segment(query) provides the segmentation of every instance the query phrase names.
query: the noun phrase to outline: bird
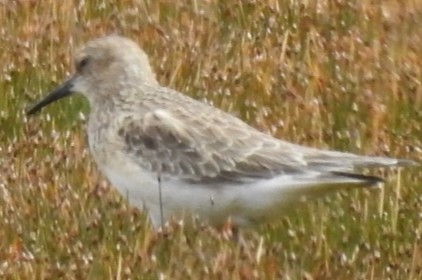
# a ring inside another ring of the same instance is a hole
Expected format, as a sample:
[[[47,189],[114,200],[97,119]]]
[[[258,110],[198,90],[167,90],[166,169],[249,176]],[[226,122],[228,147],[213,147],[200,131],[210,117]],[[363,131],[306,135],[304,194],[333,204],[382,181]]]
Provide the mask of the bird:
[[[75,71],[66,81],[28,108],[27,115],[32,115],[51,103],[74,93],[79,93],[88,99],[90,109],[87,131],[89,149],[99,169],[122,196],[127,197],[129,204],[147,212],[153,227],[160,228],[170,220],[175,219],[189,223],[194,218],[213,226],[223,226],[229,219],[234,227],[245,227],[268,223],[280,218],[288,208],[294,207],[305,198],[315,198],[340,190],[356,188],[376,188],[383,182],[382,178],[358,173],[355,168],[396,167],[416,164],[411,160],[367,156],[338,151],[318,149],[284,141],[262,132],[229,113],[170,88],[160,85],[145,53],[134,40],[118,35],[109,35],[92,39],[74,53]]]

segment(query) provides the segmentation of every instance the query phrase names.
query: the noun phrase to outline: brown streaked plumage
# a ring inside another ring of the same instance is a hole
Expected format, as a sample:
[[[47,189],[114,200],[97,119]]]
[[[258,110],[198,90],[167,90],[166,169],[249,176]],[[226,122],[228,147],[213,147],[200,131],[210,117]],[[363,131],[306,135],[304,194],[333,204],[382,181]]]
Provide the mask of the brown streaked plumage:
[[[381,182],[380,178],[355,173],[354,167],[400,166],[412,164],[412,161],[378,157],[369,157],[346,153],[316,149],[288,143],[256,130],[239,119],[216,108],[188,97],[176,91],[159,85],[149,64],[146,54],[131,40],[116,36],[107,36],[90,41],[76,53],[76,73],[65,83],[31,108],[27,114],[32,114],[52,102],[73,92],[79,92],[88,98],[91,108],[88,131],[90,149],[99,167],[115,187],[137,207],[147,209],[154,225],[160,225],[161,216],[157,177],[161,177],[164,218],[180,218],[193,214],[215,225],[222,225],[229,216],[236,225],[248,225],[271,220],[281,215],[284,208],[298,201],[304,196],[314,196],[345,188],[377,185]]]

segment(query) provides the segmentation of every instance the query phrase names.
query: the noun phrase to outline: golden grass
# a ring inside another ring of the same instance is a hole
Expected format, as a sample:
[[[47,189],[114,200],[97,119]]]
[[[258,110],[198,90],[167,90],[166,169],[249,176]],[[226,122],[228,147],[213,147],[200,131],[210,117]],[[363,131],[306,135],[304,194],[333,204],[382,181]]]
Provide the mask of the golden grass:
[[[89,1],[0,1],[0,172],[0,278],[5,279],[368,279],[420,279],[422,275],[421,217],[422,203],[421,177],[417,168],[396,172],[383,172],[389,182],[382,193],[351,192],[336,194],[318,201],[302,205],[289,213],[278,223],[245,232],[247,247],[241,248],[212,229],[200,226],[189,229],[174,225],[165,236],[152,232],[143,213],[129,207],[125,201],[112,190],[97,171],[86,149],[82,110],[86,114],[88,108],[84,99],[76,98],[54,105],[35,118],[25,119],[24,108],[33,100],[44,94],[68,74],[72,68],[71,53],[80,43],[97,36],[116,32],[138,41],[148,53],[161,82],[238,115],[256,127],[288,140],[323,148],[327,147],[361,153],[394,156],[419,160],[421,156],[422,90],[422,4],[418,1],[387,0],[378,5],[376,1],[235,1],[187,1],[153,0]]]

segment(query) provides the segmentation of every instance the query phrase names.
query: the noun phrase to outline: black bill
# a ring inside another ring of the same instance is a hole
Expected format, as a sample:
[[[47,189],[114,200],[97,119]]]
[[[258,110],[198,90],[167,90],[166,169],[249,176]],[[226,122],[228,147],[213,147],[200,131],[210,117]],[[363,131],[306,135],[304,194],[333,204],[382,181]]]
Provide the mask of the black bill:
[[[49,104],[73,93],[72,90],[73,84],[75,77],[71,77],[70,79],[65,82],[46,96],[42,99],[36,103],[31,106],[27,111],[27,115],[31,115],[37,112]]]

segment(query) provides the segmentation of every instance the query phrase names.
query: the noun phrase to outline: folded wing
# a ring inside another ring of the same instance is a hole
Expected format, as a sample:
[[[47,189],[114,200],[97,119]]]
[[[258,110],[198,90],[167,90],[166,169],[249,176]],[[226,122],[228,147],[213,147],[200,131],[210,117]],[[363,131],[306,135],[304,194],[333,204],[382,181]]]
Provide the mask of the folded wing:
[[[173,176],[194,182],[220,182],[253,180],[259,178],[271,178],[275,176],[284,174],[288,175],[301,174],[308,172],[317,172],[328,175],[343,177],[349,175],[364,180],[368,177],[373,181],[374,177],[353,174],[353,167],[393,166],[410,163],[410,161],[402,161],[388,158],[359,156],[353,154],[314,149],[285,142],[258,131],[233,116],[221,111],[209,111],[211,107],[204,106],[200,114],[192,115],[187,109],[158,109],[150,112],[141,117],[136,116],[126,117],[121,125],[119,133],[127,150],[135,161],[144,168],[165,176]]]

